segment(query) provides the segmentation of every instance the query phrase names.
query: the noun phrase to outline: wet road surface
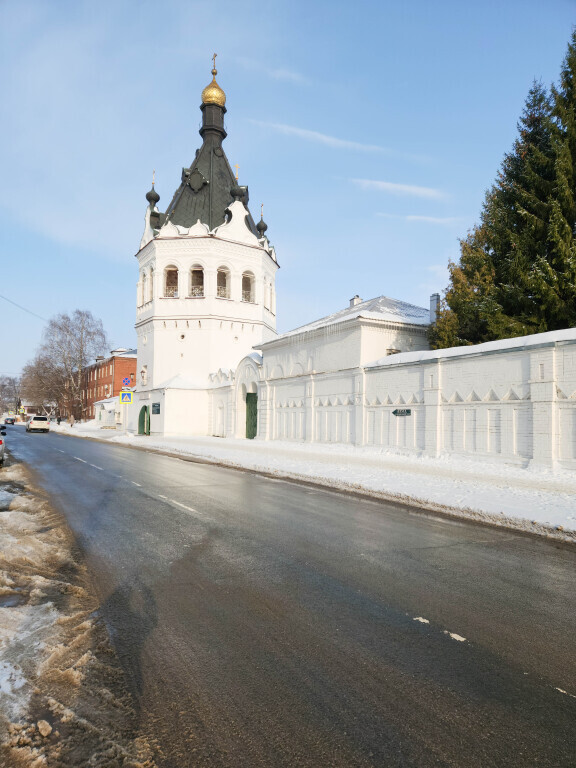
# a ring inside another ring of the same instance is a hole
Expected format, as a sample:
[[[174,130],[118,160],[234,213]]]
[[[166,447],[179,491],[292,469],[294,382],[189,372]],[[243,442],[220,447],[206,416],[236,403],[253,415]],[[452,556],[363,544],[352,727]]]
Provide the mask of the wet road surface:
[[[103,614],[137,702],[142,732],[154,741],[160,768],[196,766],[280,766],[512,768],[576,766],[576,550],[512,533],[416,513],[405,508],[117,446],[51,434],[28,434],[14,426],[6,437],[15,458],[28,462],[74,531],[98,590]]]

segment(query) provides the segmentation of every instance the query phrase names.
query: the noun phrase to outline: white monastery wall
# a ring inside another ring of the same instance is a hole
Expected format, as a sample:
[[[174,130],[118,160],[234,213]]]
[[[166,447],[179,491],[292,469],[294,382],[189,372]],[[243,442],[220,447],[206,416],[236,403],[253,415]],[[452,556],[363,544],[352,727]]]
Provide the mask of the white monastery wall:
[[[258,438],[376,446],[386,450],[434,456],[449,454],[524,464],[531,462],[548,465],[558,461],[576,469],[576,329],[556,332],[469,347],[391,355],[366,366],[328,372],[310,372],[265,379],[266,367],[278,362],[286,352],[265,354],[263,366],[250,359],[250,375],[243,360],[235,374],[241,378],[243,389],[228,379],[215,392],[226,418],[220,418],[221,434],[243,436],[245,412],[240,406],[246,391],[258,391]],[[252,389],[245,389],[249,379]]]

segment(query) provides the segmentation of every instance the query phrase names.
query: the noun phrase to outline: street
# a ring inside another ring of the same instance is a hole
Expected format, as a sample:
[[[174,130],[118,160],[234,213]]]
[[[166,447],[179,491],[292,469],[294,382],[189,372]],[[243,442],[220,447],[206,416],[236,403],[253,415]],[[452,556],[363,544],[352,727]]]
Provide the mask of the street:
[[[195,766],[386,766],[478,768],[525,766],[573,767],[576,761],[576,667],[574,663],[576,628],[576,552],[573,548],[509,532],[428,515],[390,504],[118,446],[53,434],[28,434],[14,425],[6,436],[14,459],[27,462],[75,534],[101,601],[101,610],[137,706],[141,730],[156,745],[158,765],[164,768]]]

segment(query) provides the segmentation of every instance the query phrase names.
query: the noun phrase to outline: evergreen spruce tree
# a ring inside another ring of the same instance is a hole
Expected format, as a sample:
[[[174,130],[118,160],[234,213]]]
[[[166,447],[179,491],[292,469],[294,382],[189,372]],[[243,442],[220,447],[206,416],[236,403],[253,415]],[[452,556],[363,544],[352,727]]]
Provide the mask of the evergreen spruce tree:
[[[499,325],[503,322],[502,309],[498,303],[494,279],[495,275],[494,265],[490,256],[487,241],[486,229],[479,225],[461,243],[461,257],[459,263],[449,262],[450,283],[446,291],[436,322],[429,330],[429,340],[433,348],[467,345],[480,342],[492,337]]]
[[[552,88],[554,125],[552,137],[555,159],[555,182],[554,195],[550,202],[550,213],[548,229],[548,240],[549,248],[546,261],[538,261],[536,271],[549,330],[576,326],[576,30],[572,36],[562,68],[559,87]]]
[[[486,232],[488,252],[493,263],[497,301],[502,310],[502,322],[499,328],[493,328],[496,338],[503,338],[546,330],[547,322],[543,315],[535,264],[547,260],[550,207],[555,178],[552,138],[553,128],[549,97],[541,84],[534,83],[529,93],[518,126],[518,136],[510,153],[505,156],[498,179],[487,196],[483,211],[483,220]]]

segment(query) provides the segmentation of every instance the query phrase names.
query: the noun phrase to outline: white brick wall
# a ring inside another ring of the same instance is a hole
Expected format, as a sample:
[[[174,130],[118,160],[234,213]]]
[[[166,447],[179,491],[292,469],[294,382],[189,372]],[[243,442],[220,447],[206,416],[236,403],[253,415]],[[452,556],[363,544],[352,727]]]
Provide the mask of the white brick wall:
[[[475,457],[524,465],[530,462],[550,465],[557,461],[576,469],[576,329],[459,349],[395,355],[366,366],[338,367],[338,361],[350,363],[354,348],[358,351],[360,335],[350,331],[341,337],[340,354],[334,337],[325,337],[325,349],[317,338],[266,354],[260,367],[252,359],[242,362],[236,372],[236,381],[225,392],[220,388],[214,398],[230,413],[230,403],[239,402],[238,382],[245,380],[247,367],[259,395],[259,438],[379,446],[386,450],[434,456],[444,454]],[[312,354],[330,364],[331,370],[309,370],[288,375],[296,360]],[[228,424],[226,434],[243,435],[243,424]],[[393,416],[393,410],[410,409],[410,416]]]

